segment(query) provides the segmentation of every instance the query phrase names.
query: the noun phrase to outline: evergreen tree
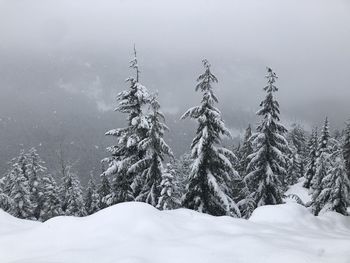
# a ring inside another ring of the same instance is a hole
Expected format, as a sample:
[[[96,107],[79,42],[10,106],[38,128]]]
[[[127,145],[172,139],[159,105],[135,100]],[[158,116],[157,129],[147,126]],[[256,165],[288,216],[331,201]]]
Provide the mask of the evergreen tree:
[[[239,207],[242,218],[248,219],[252,214],[255,209],[256,205],[256,204],[250,191],[246,183],[245,184],[245,180],[241,180],[238,184],[240,188],[239,195],[238,199],[236,200],[238,207]]]
[[[13,207],[14,207],[12,199],[8,196],[2,192],[0,190],[0,209],[2,209],[4,211],[10,213],[8,214],[13,214]]]
[[[71,172],[71,168],[67,166],[67,170],[65,173],[65,178],[64,176],[61,190],[62,194],[62,207],[65,215],[70,216],[78,216],[76,217],[86,216],[87,214],[84,204],[82,189],[78,178],[75,174]]]
[[[40,157],[37,152],[35,148],[31,148],[26,155],[26,171],[29,182],[29,188],[31,200],[35,207],[34,214],[35,219],[39,219],[41,213],[41,209],[43,209],[43,203],[40,202],[41,196],[43,194],[42,189],[42,178],[47,169],[44,165],[45,164]]]
[[[316,215],[323,213],[327,211],[335,211],[344,215],[348,215],[347,208],[350,204],[350,182],[347,176],[345,166],[345,161],[342,154],[341,147],[338,147],[330,156],[331,163],[324,177],[322,178],[320,191],[318,195],[314,194],[312,197],[312,204],[314,211]],[[322,153],[320,159],[323,155]]]
[[[5,175],[4,177],[0,179],[0,209],[9,213],[12,214],[12,210],[14,205],[12,200],[4,191],[6,183],[5,181],[6,177]]]
[[[165,170],[162,175],[162,180],[160,185],[161,187],[161,195],[158,201],[157,208],[163,210],[168,210],[177,208],[180,206],[180,202],[178,198],[176,196],[176,189],[175,191],[176,186],[174,182],[174,179],[175,171],[172,169],[171,164],[167,164],[167,168]]]
[[[22,164],[20,163],[14,163],[12,166],[12,170],[10,171],[11,175],[8,177],[12,179],[11,183],[9,196],[13,202],[12,214],[16,217],[24,219],[29,219],[33,220],[36,218],[33,216],[35,207],[32,202],[30,197],[29,184],[28,180],[25,176]],[[22,153],[19,159],[20,161],[23,157]]]
[[[308,144],[309,151],[308,162],[306,167],[305,180],[304,184],[302,185],[306,188],[310,188],[312,180],[316,172],[316,161],[318,157],[318,147],[319,149],[318,143],[318,139],[317,128],[315,128],[312,133]]]
[[[294,144],[295,143],[291,143],[290,145],[289,143],[290,153],[291,151],[290,156],[288,162],[288,168],[286,178],[286,182],[288,186],[295,184],[303,173],[302,169],[302,165],[300,156],[298,153],[298,151]]]
[[[307,157],[307,151],[306,134],[305,130],[298,124],[294,124],[293,123],[292,128],[289,132],[287,138],[290,146],[295,148],[292,155],[293,163],[297,162],[297,170],[295,171],[295,175],[299,178],[303,177],[305,173],[305,169],[307,162],[306,163]]]
[[[165,120],[164,116],[160,111],[160,106],[156,96],[154,96],[151,101],[151,111],[148,115],[149,129],[145,138],[139,143],[138,147],[140,151],[147,151],[143,158],[130,167],[128,171],[129,173],[140,174],[143,179],[144,183],[140,193],[136,200],[148,203],[156,207],[161,193],[161,189],[160,185],[162,180],[163,166],[162,162],[166,156],[173,158],[173,154],[170,148],[163,139],[164,133],[169,128],[164,124]]]
[[[213,105],[219,101],[213,91],[212,84],[217,82],[217,78],[211,73],[209,61],[203,60],[205,72],[199,76],[196,91],[200,90],[203,94],[201,104],[188,110],[181,118],[184,119],[189,117],[198,121],[198,126],[196,134],[191,146],[193,162],[188,184],[186,189],[186,193],[183,199],[183,206],[187,208],[217,216],[224,215],[228,215],[240,217],[240,212],[235,202],[230,196],[230,190],[229,185],[233,177],[238,175],[232,165],[231,159],[235,159],[234,155],[231,151],[220,146],[222,135],[231,136],[222,119],[220,111]]]
[[[173,166],[174,171],[176,176],[174,178],[174,184],[176,185],[175,189],[176,193],[176,197],[177,195],[180,201],[182,197],[183,197],[186,191],[186,186],[188,185],[189,181],[189,177],[191,170],[192,159],[191,158],[191,154],[187,153],[185,153],[178,159],[174,161]]]
[[[46,174],[42,177],[41,181],[42,185],[42,195],[40,195],[39,202],[41,205],[40,214],[38,218],[39,221],[45,221],[51,218],[58,216],[63,215],[62,206],[61,201],[59,195],[59,189],[55,180],[50,174]]]
[[[90,215],[98,211],[99,209],[99,202],[100,200],[99,195],[96,188],[96,185],[92,174],[91,177],[88,183],[88,186],[86,191],[85,200],[85,208],[88,214]]]
[[[107,176],[103,174],[102,174],[100,178],[101,178],[101,182],[98,189],[99,201],[99,209],[103,209],[109,206],[110,205],[108,201],[111,194],[111,188],[109,180]]]
[[[329,130],[328,118],[326,118],[324,124],[319,142],[318,155],[315,166],[316,166],[315,174],[312,179],[310,187],[310,192],[312,195],[314,200],[317,196],[318,196],[321,190],[321,184],[322,180],[326,175],[329,168],[330,163],[329,161],[330,153],[329,141],[330,137]]]
[[[249,125],[245,131],[244,139],[243,142],[242,146],[240,150],[240,154],[239,165],[238,171],[243,178],[246,174],[247,167],[249,162],[248,156],[252,154],[253,153],[253,149],[252,144],[250,139],[252,135],[252,132],[250,124]]]
[[[139,147],[140,142],[147,137],[147,133],[149,128],[147,119],[143,111],[145,107],[149,102],[149,95],[147,89],[139,83],[139,69],[135,49],[135,57],[130,63],[130,67],[136,71],[136,79],[132,77],[128,78],[127,81],[130,85],[129,89],[119,93],[117,97],[119,104],[115,110],[128,115],[128,126],[124,128],[114,129],[107,132],[106,135],[115,136],[117,144],[108,148],[112,155],[111,157],[103,160],[109,162],[109,167],[104,173],[104,175],[113,177],[113,192],[110,197],[111,204],[127,201],[132,201],[138,194],[143,183],[140,175],[130,172],[129,168],[140,160],[144,158],[146,150]]]
[[[286,165],[287,155],[289,151],[288,144],[284,136],[287,131],[285,127],[280,124],[279,112],[279,104],[275,99],[273,94],[279,89],[274,85],[277,78],[276,74],[268,67],[268,74],[266,77],[268,81],[267,85],[264,89],[267,93],[265,100],[260,103],[261,109],[256,113],[263,118],[257,129],[257,133],[252,136],[252,140],[254,151],[249,157],[250,161],[246,170],[250,171],[245,178],[257,206],[276,204],[279,204],[283,202],[282,197],[282,183],[286,174]]]
[[[242,158],[241,157],[241,141],[240,143],[239,141],[237,146],[233,145],[232,149],[232,153],[236,156],[236,160],[233,165],[234,165],[234,169],[238,172],[240,171],[240,162]]]
[[[345,166],[349,180],[350,180],[350,121],[347,125],[344,136],[343,154],[345,161]]]

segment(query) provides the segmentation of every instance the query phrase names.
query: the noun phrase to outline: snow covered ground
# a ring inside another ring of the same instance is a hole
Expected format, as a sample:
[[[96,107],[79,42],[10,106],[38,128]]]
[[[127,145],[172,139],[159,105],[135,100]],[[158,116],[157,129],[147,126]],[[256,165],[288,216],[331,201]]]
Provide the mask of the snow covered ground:
[[[307,189],[302,186],[304,184],[304,180],[302,177],[297,183],[293,185],[286,191],[285,195],[293,194],[297,195],[303,202],[305,204],[306,204],[311,201],[311,197],[308,193],[308,189]],[[288,198],[284,201],[289,202],[294,202],[294,200]]]
[[[332,263],[350,263],[350,217],[345,217],[335,213],[329,213],[320,217],[314,217],[303,207],[292,202],[282,205],[261,207],[256,210],[250,220],[237,219],[226,217],[214,217],[189,210],[160,211],[144,203],[131,202],[116,205],[84,218],[62,217],[55,218],[44,223],[40,223],[16,219],[0,210],[0,263],[7,263],[108,263],[180,263],[184,262],[195,263],[249,263],[313,263]]]

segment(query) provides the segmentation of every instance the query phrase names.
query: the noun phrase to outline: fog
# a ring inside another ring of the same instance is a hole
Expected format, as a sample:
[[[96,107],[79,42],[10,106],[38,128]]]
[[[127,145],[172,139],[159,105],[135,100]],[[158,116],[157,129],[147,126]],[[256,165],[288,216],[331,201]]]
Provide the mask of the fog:
[[[195,128],[191,122],[179,123],[178,118],[185,109],[199,102],[199,94],[194,93],[195,79],[202,70],[201,59],[207,58],[219,80],[217,92],[226,123],[237,133],[250,122],[255,122],[254,113],[263,97],[265,66],[271,66],[278,75],[279,99],[284,123],[298,121],[309,127],[320,124],[325,115],[329,116],[333,128],[341,129],[349,115],[350,79],[350,2],[346,0],[287,0],[283,1],[273,0],[190,0],[165,1],[161,0],[126,0],[122,1],[62,0],[58,1],[44,0],[0,0],[0,99],[1,139],[0,156],[3,163],[16,154],[21,147],[46,147],[45,158],[52,164],[58,145],[66,144],[68,159],[79,159],[85,173],[94,168],[100,170],[98,160],[107,154],[103,148],[112,142],[103,135],[106,130],[123,125],[124,116],[113,112],[115,95],[127,87],[124,81],[132,73],[127,66],[136,43],[141,71],[141,81],[149,90],[159,92],[163,110],[167,115],[174,134],[168,136],[178,155],[187,150],[186,145],[191,139],[190,135],[179,137],[178,134],[189,133]],[[181,143],[175,141],[184,137]]]

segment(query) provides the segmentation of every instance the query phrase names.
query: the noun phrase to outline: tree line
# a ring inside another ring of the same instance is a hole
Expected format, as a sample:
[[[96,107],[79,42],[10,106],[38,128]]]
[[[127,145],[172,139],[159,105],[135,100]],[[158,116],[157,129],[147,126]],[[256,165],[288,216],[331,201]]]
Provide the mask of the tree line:
[[[232,136],[225,123],[217,106],[219,101],[214,92],[214,85],[219,81],[211,70],[211,65],[207,60],[203,60],[204,71],[197,79],[196,92],[201,92],[202,98],[199,104],[186,111],[180,119],[194,119],[197,124],[196,134],[190,147],[191,151],[176,160],[171,149],[164,139],[164,134],[168,131],[158,98],[158,94],[152,93],[140,83],[140,72],[135,49],[130,65],[136,75],[127,79],[129,87],[117,95],[118,107],[114,110],[125,115],[127,122],[125,127],[110,130],[105,134],[114,138],[115,144],[109,147],[110,156],[102,160],[107,166],[100,176],[98,184],[92,175],[84,192],[71,166],[62,166],[61,176],[59,185],[47,169],[34,147],[27,152],[21,151],[20,155],[11,161],[9,170],[0,181],[0,208],[20,218],[44,221],[58,215],[85,216],[118,203],[132,201],[144,202],[163,210],[182,207],[217,216],[227,215],[232,217],[249,218],[255,208],[265,205],[283,204],[287,188],[303,178],[303,187],[309,189],[312,201],[306,204],[296,195],[288,196],[307,206],[316,215],[331,210],[347,215],[347,208],[350,204],[350,123],[343,131],[331,136],[327,117],[320,133],[315,127],[310,135],[301,125],[295,124],[289,131],[281,124],[279,104],[275,96],[278,91],[276,84],[278,77],[271,68],[267,68],[266,85],[263,90],[266,94],[257,113],[260,120],[254,132],[250,124],[247,128],[242,142],[237,146],[230,148],[223,145],[222,138]]]

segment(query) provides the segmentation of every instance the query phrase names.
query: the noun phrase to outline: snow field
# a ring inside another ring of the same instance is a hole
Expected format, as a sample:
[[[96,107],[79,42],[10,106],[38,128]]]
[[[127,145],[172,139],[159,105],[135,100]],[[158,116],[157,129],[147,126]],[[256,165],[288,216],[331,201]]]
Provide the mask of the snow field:
[[[255,210],[250,220],[237,219],[228,217],[215,217],[185,209],[169,211],[159,211],[153,207],[143,203],[131,202],[116,205],[103,210],[91,216],[81,218],[67,217],[56,217],[44,223],[40,223],[17,219],[3,212],[0,213],[0,263],[7,263],[92,263],[96,262],[103,263],[176,263],[204,263],[208,262],[229,263],[314,263],[350,263],[350,218],[331,212],[317,218],[309,213],[306,208],[294,203],[272,206],[263,206]]]

